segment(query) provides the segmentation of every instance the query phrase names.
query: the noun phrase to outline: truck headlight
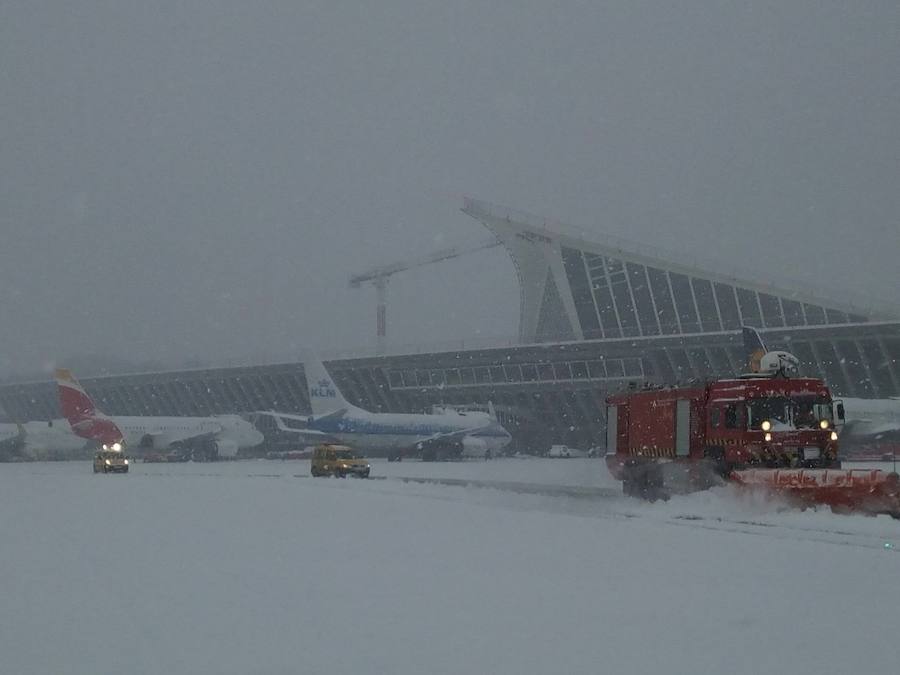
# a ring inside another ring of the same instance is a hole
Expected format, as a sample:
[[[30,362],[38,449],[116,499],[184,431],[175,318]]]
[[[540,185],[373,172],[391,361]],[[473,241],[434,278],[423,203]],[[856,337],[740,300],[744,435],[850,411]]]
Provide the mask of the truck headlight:
[[[129,464],[129,460],[127,459],[125,459],[124,462],[125,465],[128,465]]]
[[[764,440],[767,442],[771,442],[772,438],[772,434],[767,432],[766,434],[765,432]]]
[[[830,440],[833,441],[837,441],[838,439],[838,435],[836,431],[832,431],[830,435]]]
[[[106,459],[105,462],[106,465],[110,465],[111,463],[109,459]]]
[[[768,420],[763,420],[761,424],[761,428],[762,430],[767,432],[771,430],[772,426],[771,422]],[[770,438],[765,439],[770,441]]]
[[[822,419],[819,424],[821,429],[827,429],[829,426],[829,421],[826,419]]]
[[[112,450],[117,451],[121,451],[122,447],[123,446],[119,443],[117,442],[112,445]]]

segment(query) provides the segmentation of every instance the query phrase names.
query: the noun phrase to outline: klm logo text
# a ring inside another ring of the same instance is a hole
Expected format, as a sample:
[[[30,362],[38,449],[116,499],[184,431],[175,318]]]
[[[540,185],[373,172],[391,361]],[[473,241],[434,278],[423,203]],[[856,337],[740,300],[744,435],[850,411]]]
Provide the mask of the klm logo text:
[[[318,381],[317,386],[311,387],[309,392],[311,398],[337,398],[336,390],[332,387],[330,382],[326,378]]]

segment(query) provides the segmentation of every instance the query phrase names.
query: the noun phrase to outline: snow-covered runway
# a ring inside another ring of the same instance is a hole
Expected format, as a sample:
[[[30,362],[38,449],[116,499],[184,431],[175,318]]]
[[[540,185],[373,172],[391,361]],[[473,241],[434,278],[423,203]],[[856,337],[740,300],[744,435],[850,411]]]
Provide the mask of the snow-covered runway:
[[[894,672],[898,662],[897,618],[900,608],[900,524],[896,520],[780,510],[774,505],[741,501],[723,489],[650,505],[622,498],[599,460],[509,460],[453,464],[373,463],[373,473],[385,480],[309,479],[307,462],[243,462],[223,464],[135,465],[129,476],[94,476],[88,463],[8,465],[0,467],[0,673],[578,673],[845,673]],[[453,485],[402,481],[399,477],[447,480]]]

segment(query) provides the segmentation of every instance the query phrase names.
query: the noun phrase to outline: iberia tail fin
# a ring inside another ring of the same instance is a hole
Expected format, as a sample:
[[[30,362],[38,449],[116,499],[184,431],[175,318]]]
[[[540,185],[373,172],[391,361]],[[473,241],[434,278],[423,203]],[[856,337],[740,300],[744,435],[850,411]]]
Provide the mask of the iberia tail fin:
[[[97,416],[98,412],[93,401],[69,369],[58,368],[55,372],[57,382],[60,407],[63,415],[72,425]]]

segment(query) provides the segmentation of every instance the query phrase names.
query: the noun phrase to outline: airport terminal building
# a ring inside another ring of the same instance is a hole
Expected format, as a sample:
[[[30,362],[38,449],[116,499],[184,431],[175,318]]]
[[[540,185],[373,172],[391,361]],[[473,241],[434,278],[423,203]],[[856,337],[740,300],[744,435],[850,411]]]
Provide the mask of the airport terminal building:
[[[350,402],[377,412],[420,412],[438,404],[484,408],[490,400],[513,437],[512,451],[542,452],[555,442],[585,448],[604,444],[605,398],[610,392],[647,383],[674,384],[742,373],[746,360],[739,327],[756,326],[768,345],[786,349],[799,357],[805,374],[823,377],[838,396],[866,398],[900,397],[900,308],[874,304],[868,299],[819,297],[814,291],[789,283],[775,285],[629,242],[583,233],[564,225],[467,198],[461,210],[485,225],[508,251],[518,276],[520,292],[519,344],[514,346],[342,359],[325,363]],[[270,410],[307,414],[310,406],[302,363],[292,363],[83,378],[82,383],[104,412],[121,415],[199,415]],[[40,382],[0,386],[0,405],[14,421],[59,418],[54,383]]]

